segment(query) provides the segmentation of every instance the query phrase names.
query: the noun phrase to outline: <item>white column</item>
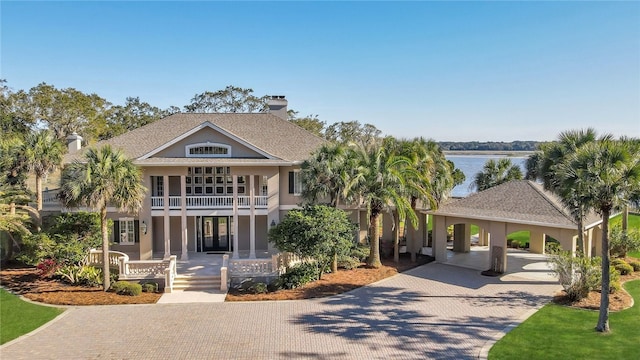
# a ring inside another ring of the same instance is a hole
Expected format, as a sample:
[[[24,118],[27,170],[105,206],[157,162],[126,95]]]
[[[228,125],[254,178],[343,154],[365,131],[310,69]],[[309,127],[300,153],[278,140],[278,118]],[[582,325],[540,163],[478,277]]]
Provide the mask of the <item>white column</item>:
[[[181,260],[188,260],[188,237],[187,226],[186,203],[186,176],[181,174],[180,178],[181,200],[181,227],[182,245]]]
[[[249,187],[250,187],[249,197],[250,203],[250,251],[249,258],[254,259],[256,258],[255,247],[255,187],[255,175],[250,175]]]
[[[237,190],[238,184],[238,176],[234,174],[232,175],[233,195],[233,229],[234,233],[233,240],[233,259],[239,259],[238,246],[239,239],[238,228],[238,188]]]
[[[163,179],[163,193],[164,227],[164,259],[168,259],[170,255],[170,226],[169,203],[169,176],[164,174]]]

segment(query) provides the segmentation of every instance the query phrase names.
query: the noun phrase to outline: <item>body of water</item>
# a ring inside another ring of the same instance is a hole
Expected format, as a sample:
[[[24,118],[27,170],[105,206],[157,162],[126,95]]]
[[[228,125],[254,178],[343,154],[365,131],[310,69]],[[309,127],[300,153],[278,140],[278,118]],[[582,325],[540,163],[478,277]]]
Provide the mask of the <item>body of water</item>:
[[[527,157],[523,156],[493,155],[446,155],[446,158],[454,163],[456,168],[460,169],[465,175],[466,179],[464,183],[456,187],[452,191],[452,197],[464,197],[475,191],[470,188],[477,173],[482,171],[485,163],[490,159],[498,159],[506,157],[510,158],[513,164],[520,166],[524,176],[526,172],[525,165]]]

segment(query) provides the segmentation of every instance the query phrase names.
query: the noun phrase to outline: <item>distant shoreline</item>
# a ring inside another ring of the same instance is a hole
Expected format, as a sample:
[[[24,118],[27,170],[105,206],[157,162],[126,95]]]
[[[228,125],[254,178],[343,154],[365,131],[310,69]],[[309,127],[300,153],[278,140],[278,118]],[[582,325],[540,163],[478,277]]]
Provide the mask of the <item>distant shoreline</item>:
[[[485,150],[487,151],[479,150],[445,150],[444,153],[446,155],[503,155],[517,157],[526,157],[534,153],[533,151],[507,151]]]

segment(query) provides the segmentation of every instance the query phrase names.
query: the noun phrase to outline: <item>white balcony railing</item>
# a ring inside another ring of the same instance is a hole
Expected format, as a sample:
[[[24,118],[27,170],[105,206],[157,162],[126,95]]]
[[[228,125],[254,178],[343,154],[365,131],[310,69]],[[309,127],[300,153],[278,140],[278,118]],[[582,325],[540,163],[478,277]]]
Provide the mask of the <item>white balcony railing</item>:
[[[231,209],[233,206],[233,196],[186,196],[186,209]],[[151,205],[152,209],[164,209],[164,197],[160,196],[153,196],[151,199]],[[169,196],[169,209],[180,209],[182,204],[182,200],[180,196]],[[268,201],[267,196],[255,196],[254,201],[255,207],[259,209],[263,209],[267,207]],[[250,196],[238,196],[238,209],[246,209],[250,208]]]

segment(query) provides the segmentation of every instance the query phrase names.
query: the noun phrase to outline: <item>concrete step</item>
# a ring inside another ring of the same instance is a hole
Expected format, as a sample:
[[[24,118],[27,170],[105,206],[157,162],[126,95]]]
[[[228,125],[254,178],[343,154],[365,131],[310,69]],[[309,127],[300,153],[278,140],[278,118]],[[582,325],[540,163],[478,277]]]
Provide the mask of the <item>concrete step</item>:
[[[205,289],[219,290],[221,285],[221,276],[182,276],[178,275],[174,280],[173,289],[176,290],[207,290]]]

